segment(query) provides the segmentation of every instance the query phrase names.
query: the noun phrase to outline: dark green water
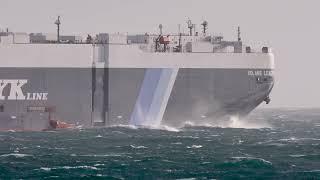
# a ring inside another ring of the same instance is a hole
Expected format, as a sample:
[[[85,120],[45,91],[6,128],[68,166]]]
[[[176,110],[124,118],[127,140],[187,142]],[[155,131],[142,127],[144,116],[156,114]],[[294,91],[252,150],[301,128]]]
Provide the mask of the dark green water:
[[[281,109],[274,109],[270,110],[257,110],[249,117],[250,121],[240,123],[243,127],[252,122],[256,124],[268,124],[270,128],[259,128],[253,129],[235,128],[201,127],[189,126],[172,131],[157,129],[138,129],[131,127],[113,127],[101,129],[70,130],[55,132],[0,132],[0,179],[61,179],[65,178],[86,179],[221,179],[320,179],[320,109],[289,110]]]

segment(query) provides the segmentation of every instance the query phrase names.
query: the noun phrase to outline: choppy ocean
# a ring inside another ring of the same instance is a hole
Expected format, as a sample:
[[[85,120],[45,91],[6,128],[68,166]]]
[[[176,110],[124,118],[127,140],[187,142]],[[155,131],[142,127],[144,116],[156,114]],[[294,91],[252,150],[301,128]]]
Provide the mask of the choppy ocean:
[[[0,179],[61,179],[65,178],[84,179],[241,179],[320,179],[320,109],[261,109],[255,111],[244,120],[232,120],[228,126],[218,127],[213,124],[207,124],[203,126],[196,126],[189,122],[183,127],[177,128],[165,126],[158,128],[139,128],[131,126],[122,126],[99,129],[84,129],[43,132],[0,132]]]

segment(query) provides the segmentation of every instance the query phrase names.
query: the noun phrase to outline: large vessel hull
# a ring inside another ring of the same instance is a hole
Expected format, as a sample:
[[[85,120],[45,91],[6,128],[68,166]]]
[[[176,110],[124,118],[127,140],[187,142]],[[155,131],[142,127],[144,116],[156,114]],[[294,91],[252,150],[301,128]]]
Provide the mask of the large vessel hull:
[[[85,127],[106,126],[122,124],[145,125],[156,125],[163,123],[174,125],[179,125],[185,121],[192,121],[196,122],[213,121],[231,115],[246,115],[267,98],[273,86],[273,81],[272,69],[251,69],[239,68],[235,69],[211,68],[181,68],[177,69],[169,68],[50,68],[40,67],[36,68],[12,67],[0,68],[2,98],[0,102],[0,129],[42,130],[48,128],[49,120],[53,119]]]

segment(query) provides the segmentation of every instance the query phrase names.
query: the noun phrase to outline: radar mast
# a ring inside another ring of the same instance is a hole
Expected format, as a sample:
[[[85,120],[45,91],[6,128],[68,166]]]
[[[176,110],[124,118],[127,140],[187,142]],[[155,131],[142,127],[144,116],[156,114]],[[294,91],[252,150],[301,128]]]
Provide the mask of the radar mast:
[[[58,25],[57,26],[57,43],[60,43],[60,26],[61,22],[60,21],[60,16],[58,16],[58,18],[55,22],[54,24]]]
[[[237,29],[238,35],[238,40],[240,43],[241,39],[241,35],[240,26],[238,26],[238,31]]]
[[[207,25],[208,27],[208,22],[207,21],[203,21],[203,23],[201,24],[203,27],[203,34],[206,35]]]
[[[163,25],[161,24],[159,24],[159,28],[160,34],[161,36],[163,34],[162,29],[163,29]]]
[[[194,27],[194,23],[193,25],[192,22],[189,18],[187,22],[187,23],[189,30],[189,35],[192,36],[192,31]]]

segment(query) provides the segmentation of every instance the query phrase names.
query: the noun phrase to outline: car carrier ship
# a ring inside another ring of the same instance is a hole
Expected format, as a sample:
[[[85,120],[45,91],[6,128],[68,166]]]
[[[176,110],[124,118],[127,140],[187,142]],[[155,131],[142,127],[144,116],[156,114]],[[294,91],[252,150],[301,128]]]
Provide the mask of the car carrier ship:
[[[264,101],[269,104],[269,96],[274,84],[274,57],[269,47],[263,47],[257,50],[243,44],[240,35],[240,28],[238,28],[238,39],[234,41],[225,41],[222,36],[214,36],[207,33],[208,22],[204,21],[201,25],[201,32],[196,32],[194,24],[189,20],[187,23],[188,33],[162,34],[162,25],[159,25],[159,33],[155,34],[144,33],[135,35],[115,33],[101,33],[94,36],[89,35],[85,38],[60,35],[60,16],[55,23],[57,27],[57,33],[53,38],[51,34],[39,33],[16,33],[8,31],[0,31],[0,130],[40,130],[61,127],[69,127],[80,126],[90,128],[126,124],[144,126],[157,126],[162,123],[177,125],[185,121],[208,122],[234,115],[245,116]]]

